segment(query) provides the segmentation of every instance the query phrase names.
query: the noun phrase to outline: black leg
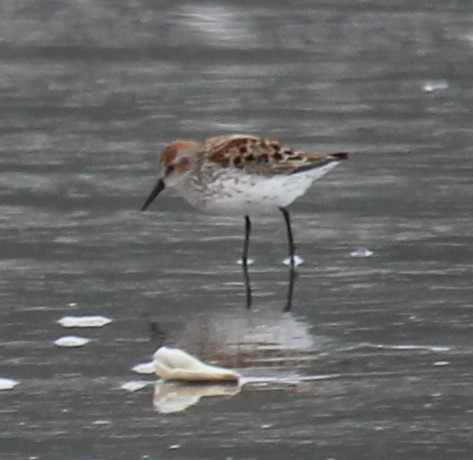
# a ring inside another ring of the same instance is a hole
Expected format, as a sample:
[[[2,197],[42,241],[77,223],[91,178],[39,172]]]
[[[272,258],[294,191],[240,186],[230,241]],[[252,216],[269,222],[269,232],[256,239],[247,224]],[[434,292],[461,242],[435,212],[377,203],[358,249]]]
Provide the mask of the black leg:
[[[244,265],[243,268],[244,281],[245,285],[246,295],[246,305],[247,309],[251,309],[252,303],[252,292],[250,278],[248,269],[247,265]]]
[[[245,235],[243,251],[242,258],[242,263],[244,278],[246,293],[246,305],[249,310],[251,308],[252,300],[252,293],[249,274],[248,269],[248,256],[249,242],[251,231],[251,223],[250,219],[247,214],[245,217]]]
[[[288,292],[287,290],[286,304],[283,310],[283,312],[287,312],[291,310],[292,308],[293,295],[295,282],[297,276],[297,272],[292,265],[289,273]]]
[[[292,271],[295,267],[295,259],[294,261],[295,253],[295,247],[293,237],[289,212],[285,208],[281,207],[279,208],[282,213],[283,214],[286,226],[288,241],[288,246],[290,261]]]
[[[242,258],[242,264],[245,268],[248,264],[248,256],[249,242],[251,231],[251,222],[249,216],[245,215],[245,235],[243,251]]]

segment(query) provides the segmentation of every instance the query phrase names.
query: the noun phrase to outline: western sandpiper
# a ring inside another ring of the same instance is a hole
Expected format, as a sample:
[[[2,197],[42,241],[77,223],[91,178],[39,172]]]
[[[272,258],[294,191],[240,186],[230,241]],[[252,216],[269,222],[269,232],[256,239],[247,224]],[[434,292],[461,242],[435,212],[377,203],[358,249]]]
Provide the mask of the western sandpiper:
[[[168,145],[158,157],[158,181],[142,207],[144,211],[165,187],[174,187],[181,196],[192,205],[202,210],[216,213],[244,215],[245,219],[245,236],[242,260],[244,268],[248,263],[248,250],[251,227],[250,216],[278,210],[282,212],[285,222],[288,240],[289,258],[292,269],[295,265],[295,246],[287,206],[307,191],[314,181],[321,177],[347,157],[347,153],[324,154],[300,152],[284,146],[275,141],[249,135],[236,134],[213,137],[201,142],[190,140],[177,140]]]

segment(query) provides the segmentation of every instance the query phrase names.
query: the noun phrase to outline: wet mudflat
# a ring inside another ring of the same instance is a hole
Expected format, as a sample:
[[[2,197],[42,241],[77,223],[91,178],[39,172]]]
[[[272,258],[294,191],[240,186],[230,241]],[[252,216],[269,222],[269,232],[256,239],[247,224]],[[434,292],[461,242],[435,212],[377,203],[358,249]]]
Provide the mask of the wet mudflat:
[[[169,459],[368,458],[471,458],[473,413],[473,363],[472,110],[473,11],[468,2],[307,2],[276,6],[272,3],[126,2],[64,2],[20,0],[0,4],[0,377],[19,381],[14,389],[0,392],[0,458],[5,459]],[[298,148],[352,152],[351,158],[315,184],[291,209],[298,251],[304,261],[295,280],[292,309],[285,312],[289,277],[284,227],[281,216],[255,218],[251,250],[252,309],[247,311],[240,259],[244,219],[200,214],[171,193],[161,195],[148,213],[138,211],[154,181],[155,154],[173,138],[202,138],[231,131],[262,134]],[[149,359],[160,344],[179,346],[205,360],[238,369],[247,383],[232,395],[201,398],[179,412],[163,413],[156,404],[154,375],[136,375],[130,368]],[[103,315],[113,320],[103,328],[65,329],[56,322],[65,315]],[[78,335],[92,340],[80,348],[58,348],[53,342],[63,335]],[[147,383],[141,391],[129,392],[120,387],[133,379]]]

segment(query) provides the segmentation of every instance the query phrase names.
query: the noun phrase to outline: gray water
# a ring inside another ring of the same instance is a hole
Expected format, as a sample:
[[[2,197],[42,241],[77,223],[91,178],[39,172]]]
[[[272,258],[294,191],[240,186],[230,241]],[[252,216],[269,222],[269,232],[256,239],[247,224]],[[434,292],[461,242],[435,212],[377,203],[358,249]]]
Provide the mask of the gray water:
[[[0,375],[20,382],[13,390],[0,392],[0,459],[292,459],[468,458],[472,456],[473,395],[472,182],[473,160],[473,7],[470,1],[356,1],[229,2],[2,0],[0,8]],[[284,313],[288,284],[285,231],[281,216],[254,218],[250,273],[254,297],[252,309],[246,309],[244,279],[238,261],[242,247],[243,219],[201,214],[166,190],[146,214],[138,211],[154,182],[156,153],[173,138],[202,138],[229,132],[260,134],[297,148],[324,152],[349,151],[352,157],[319,181],[290,208],[299,253],[305,260],[295,281],[292,309]],[[236,368],[249,382],[234,396],[206,398],[178,413],[162,414],[153,406],[154,376],[136,376],[129,368],[148,359],[160,344],[179,346],[205,360]],[[103,329],[65,330],[56,321],[65,315],[106,315],[114,321]],[[70,333],[93,339],[79,349],[57,348],[53,341]],[[139,379],[150,384],[134,394],[121,389],[122,383]],[[361,247],[374,252],[370,258],[351,257]]]

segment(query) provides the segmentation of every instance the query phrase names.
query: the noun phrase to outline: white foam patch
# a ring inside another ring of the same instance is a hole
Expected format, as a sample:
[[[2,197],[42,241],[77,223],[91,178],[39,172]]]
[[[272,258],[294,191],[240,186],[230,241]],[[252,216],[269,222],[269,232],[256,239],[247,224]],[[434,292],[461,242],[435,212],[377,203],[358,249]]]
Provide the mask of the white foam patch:
[[[0,391],[13,389],[19,382],[12,379],[6,378],[0,378]]]
[[[449,88],[449,85],[447,81],[443,80],[434,80],[430,81],[427,81],[422,84],[422,90],[425,92],[429,92],[440,91],[445,90]]]
[[[247,258],[247,264],[250,265],[254,264],[254,259],[249,258],[248,260]],[[243,265],[243,261],[244,260],[240,259],[236,262],[240,265]]]
[[[352,257],[359,258],[364,258],[371,257],[373,254],[374,253],[370,250],[366,248],[358,248],[350,253],[351,258]]]
[[[143,381],[130,381],[123,384],[122,384],[120,388],[126,391],[131,392],[135,392],[140,390],[144,388],[148,385],[149,382]]]
[[[90,342],[90,339],[82,337],[76,336],[65,336],[58,338],[54,343],[55,345],[59,347],[72,348],[81,347],[85,345],[89,342]]]
[[[102,327],[112,322],[112,320],[108,318],[101,316],[66,316],[57,321],[61,326],[65,328],[97,328]]]
[[[294,264],[296,267],[302,265],[304,262],[304,260],[300,257],[297,255],[295,255],[294,258]],[[284,265],[289,266],[291,265],[291,258],[289,257],[285,259],[284,258],[283,263]]]

